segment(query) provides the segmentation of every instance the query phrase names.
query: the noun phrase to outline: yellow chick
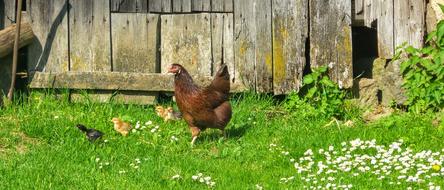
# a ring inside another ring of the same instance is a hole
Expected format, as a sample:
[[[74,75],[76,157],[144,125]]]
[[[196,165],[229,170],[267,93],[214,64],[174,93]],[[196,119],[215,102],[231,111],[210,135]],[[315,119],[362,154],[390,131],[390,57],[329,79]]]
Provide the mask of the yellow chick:
[[[131,130],[131,125],[129,123],[125,122],[124,123],[121,119],[117,118],[114,118],[111,120],[114,124],[114,129],[118,132],[122,134],[122,136],[126,136],[128,135],[130,130]]]

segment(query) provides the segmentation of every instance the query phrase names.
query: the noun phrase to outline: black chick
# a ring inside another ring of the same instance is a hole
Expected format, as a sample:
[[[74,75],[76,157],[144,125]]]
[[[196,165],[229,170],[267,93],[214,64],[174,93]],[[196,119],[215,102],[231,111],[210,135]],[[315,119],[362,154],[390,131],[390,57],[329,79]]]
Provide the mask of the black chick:
[[[87,129],[84,125],[80,124],[77,124],[76,127],[83,132],[85,132],[85,134],[87,138],[90,142],[93,142],[98,139],[102,137],[103,135],[104,134],[100,131],[92,128],[91,129]]]

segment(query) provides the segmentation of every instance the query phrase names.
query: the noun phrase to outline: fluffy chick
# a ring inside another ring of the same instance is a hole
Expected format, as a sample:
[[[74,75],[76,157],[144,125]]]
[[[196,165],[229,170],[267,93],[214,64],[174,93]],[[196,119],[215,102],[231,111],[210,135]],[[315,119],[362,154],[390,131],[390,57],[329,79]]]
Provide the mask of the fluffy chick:
[[[166,109],[162,106],[156,106],[155,109],[156,112],[159,117],[164,118],[168,115],[167,114]]]
[[[173,111],[175,110],[171,107],[167,107],[166,111],[166,115],[164,119],[165,123],[166,122],[170,120],[172,120],[172,121],[181,119],[181,113],[179,112]]]
[[[76,127],[80,130],[85,133],[87,139],[91,142],[93,142],[98,139],[102,137],[103,135],[104,134],[100,131],[92,128],[89,129],[85,127],[85,126],[81,124],[77,124]]]
[[[121,134],[123,135],[121,136],[126,136],[128,135],[130,130],[131,130],[131,125],[129,123],[125,122],[118,118],[114,118],[111,120],[114,124],[114,129]]]

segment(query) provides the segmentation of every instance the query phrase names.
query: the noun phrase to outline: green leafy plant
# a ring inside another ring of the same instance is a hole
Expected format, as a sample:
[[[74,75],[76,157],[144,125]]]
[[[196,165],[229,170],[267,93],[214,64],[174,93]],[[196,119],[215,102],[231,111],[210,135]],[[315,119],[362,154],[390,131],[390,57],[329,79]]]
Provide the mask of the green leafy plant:
[[[343,106],[344,102],[345,94],[339,87],[337,84],[330,80],[328,76],[328,70],[327,66],[322,66],[313,70],[313,72],[307,75],[303,79],[303,88],[306,92],[302,99],[296,94],[290,95],[286,107],[289,108],[296,108],[301,107],[302,102],[305,102],[328,117],[333,116],[342,116],[344,112]],[[304,109],[307,109],[307,106],[304,106]]]
[[[402,60],[400,67],[400,70],[404,80],[403,84],[403,88],[405,88],[408,99],[405,105],[409,106],[409,110],[418,113],[430,110],[436,111],[443,108],[444,102],[444,20],[442,20],[437,23],[436,28],[433,32],[429,33],[426,40],[426,45],[422,48],[416,48],[410,45],[404,44],[397,48],[397,52],[393,60]],[[444,13],[444,8],[441,4],[440,6]]]

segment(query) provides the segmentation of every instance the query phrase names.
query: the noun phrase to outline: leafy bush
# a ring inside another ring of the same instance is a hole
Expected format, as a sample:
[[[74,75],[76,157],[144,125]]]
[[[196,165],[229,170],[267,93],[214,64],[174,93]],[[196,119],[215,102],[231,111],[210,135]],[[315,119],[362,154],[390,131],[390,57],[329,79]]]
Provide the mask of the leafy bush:
[[[422,48],[415,48],[412,46],[404,44],[398,48],[398,50],[393,60],[399,60],[403,58],[400,69],[404,80],[403,86],[406,90],[406,94],[408,98],[406,105],[409,106],[409,111],[412,111],[416,113],[423,112],[427,110],[431,110],[435,111],[443,108],[444,102],[444,20],[442,20],[436,24],[436,30],[427,35],[426,45]],[[443,5],[440,9],[444,10]]]
[[[335,116],[342,116],[344,112],[344,102],[345,94],[339,87],[339,86],[329,79],[328,74],[328,70],[327,66],[323,66],[312,70],[313,72],[303,77],[303,84],[302,88],[307,91],[302,98],[297,95],[299,94],[294,93],[290,95],[286,104],[286,109],[302,109],[309,113],[315,110],[328,117]]]

